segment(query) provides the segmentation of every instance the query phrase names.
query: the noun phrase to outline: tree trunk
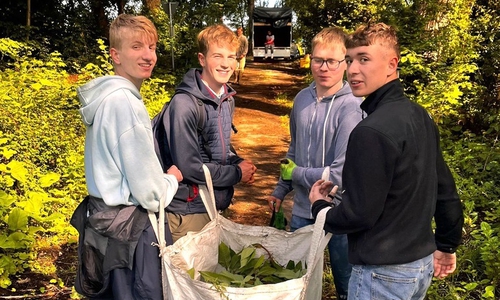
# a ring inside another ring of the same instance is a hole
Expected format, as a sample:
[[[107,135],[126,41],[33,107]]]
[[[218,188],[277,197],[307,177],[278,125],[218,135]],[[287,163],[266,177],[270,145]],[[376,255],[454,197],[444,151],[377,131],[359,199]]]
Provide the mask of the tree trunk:
[[[247,31],[249,34],[249,46],[248,53],[252,53],[252,57],[253,55],[253,33],[254,35],[252,28],[253,30],[253,13],[255,5],[255,0],[248,0],[248,15],[249,19]]]
[[[26,38],[27,42],[29,39],[31,23],[31,0],[27,0],[27,4],[26,21],[26,27],[27,29]]]
[[[91,0],[90,3],[92,12],[95,17],[96,23],[98,24],[101,36],[108,38],[109,38],[109,32],[108,28],[109,24],[105,11],[105,6],[102,0]]]

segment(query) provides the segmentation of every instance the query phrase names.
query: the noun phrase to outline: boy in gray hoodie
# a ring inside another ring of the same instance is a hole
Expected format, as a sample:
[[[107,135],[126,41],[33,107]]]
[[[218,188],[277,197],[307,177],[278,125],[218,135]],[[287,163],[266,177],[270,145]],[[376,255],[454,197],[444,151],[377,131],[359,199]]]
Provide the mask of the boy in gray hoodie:
[[[341,177],[349,135],[354,127],[362,120],[361,99],[353,95],[347,82],[343,78],[346,68],[345,58],[346,50],[345,44],[346,34],[340,28],[325,28],[313,38],[312,43],[311,69],[314,80],[311,84],[296,95],[290,117],[290,128],[291,142],[286,156],[288,163],[282,165],[282,172],[276,188],[268,199],[271,210],[278,211],[286,195],[295,189],[294,201],[290,226],[292,231],[314,223],[309,200],[309,190],[314,183],[321,178],[325,167],[329,168],[330,174],[330,180],[340,187],[339,192],[342,186]],[[337,235],[332,237],[328,246],[332,270],[338,299],[347,299],[347,292],[351,269],[347,255],[347,235]],[[337,201],[341,201],[341,193],[336,194]]]

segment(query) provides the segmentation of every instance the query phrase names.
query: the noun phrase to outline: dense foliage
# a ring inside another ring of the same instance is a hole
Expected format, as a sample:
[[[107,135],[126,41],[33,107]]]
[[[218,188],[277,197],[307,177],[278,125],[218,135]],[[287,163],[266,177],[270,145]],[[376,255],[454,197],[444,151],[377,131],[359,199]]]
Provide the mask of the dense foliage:
[[[76,241],[75,232],[68,224],[71,214],[85,193],[83,170],[83,150],[85,130],[79,118],[75,88],[92,78],[111,72],[106,50],[106,26],[117,12],[140,10],[152,18],[160,31],[159,62],[154,75],[142,88],[150,114],[154,114],[169,97],[169,92],[188,67],[196,66],[195,36],[203,26],[219,22],[224,16],[229,24],[246,26],[248,11],[255,3],[246,0],[214,1],[180,1],[173,20],[174,36],[170,35],[170,16],[161,9],[161,1],[33,1],[30,26],[26,21],[27,1],[4,0],[0,5],[0,36],[8,37],[0,40],[0,229],[0,287],[9,288],[12,276],[26,269],[58,278],[51,250]],[[403,51],[401,75],[410,98],[426,107],[440,126],[443,151],[457,182],[465,211],[464,241],[458,252],[458,271],[449,279],[434,282],[429,292],[429,299],[493,299],[500,296],[500,198],[499,175],[500,149],[498,142],[500,127],[499,99],[500,77],[500,0],[494,0],[359,1],[333,0],[286,0],[286,5],[294,9],[296,15],[295,36],[307,45],[315,33],[325,26],[340,26],[351,32],[359,23],[367,21],[382,21],[398,27]],[[171,68],[171,52],[174,56],[175,72]]]

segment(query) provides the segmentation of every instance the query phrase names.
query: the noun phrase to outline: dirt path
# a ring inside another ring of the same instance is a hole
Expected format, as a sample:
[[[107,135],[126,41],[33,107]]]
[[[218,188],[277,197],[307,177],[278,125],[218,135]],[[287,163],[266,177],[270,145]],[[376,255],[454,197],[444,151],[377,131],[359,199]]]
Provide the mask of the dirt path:
[[[246,68],[240,85],[233,85],[237,93],[236,98],[236,107],[234,123],[239,132],[233,136],[233,144],[241,157],[251,160],[258,168],[253,185],[238,184],[236,187],[234,204],[230,207],[229,218],[238,223],[253,225],[268,225],[271,217],[267,203],[266,198],[273,190],[279,176],[279,160],[284,157],[288,148],[289,139],[288,120],[281,117],[289,114],[290,108],[276,101],[276,97],[285,93],[288,99],[292,99],[304,86],[304,72],[298,68],[298,62],[263,62],[257,63],[249,62]],[[284,206],[287,219],[290,220],[290,211],[291,201],[286,201]]]

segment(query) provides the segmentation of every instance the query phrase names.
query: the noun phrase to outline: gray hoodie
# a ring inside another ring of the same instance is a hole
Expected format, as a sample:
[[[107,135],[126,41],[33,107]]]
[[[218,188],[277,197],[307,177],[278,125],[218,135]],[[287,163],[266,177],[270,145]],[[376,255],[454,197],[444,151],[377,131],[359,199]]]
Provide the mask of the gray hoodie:
[[[128,80],[120,76],[105,76],[90,81],[76,90],[82,106],[79,110],[86,128],[85,155],[85,173],[88,192],[91,196],[103,199],[108,206],[127,205],[139,205],[146,209],[153,211],[158,211],[160,198],[165,197],[165,206],[169,204],[178,187],[178,183],[175,176],[164,174],[154,151],[150,117],[145,107],[138,89]]]
[[[345,81],[342,88],[334,95],[325,97],[317,102],[316,85],[314,81],[310,86],[299,92],[295,98],[293,107],[290,116],[290,128],[291,142],[286,157],[295,162],[297,166],[293,172],[291,181],[285,181],[280,178],[278,183],[271,196],[283,200],[288,193],[295,190],[292,214],[307,219],[312,219],[310,202],[308,197],[310,188],[317,180],[321,179],[325,166],[330,168],[330,180],[340,187],[337,197],[341,198],[342,184],[342,172],[348,139],[352,130],[362,119],[362,111],[360,107],[362,99],[354,96],[349,85]]]

